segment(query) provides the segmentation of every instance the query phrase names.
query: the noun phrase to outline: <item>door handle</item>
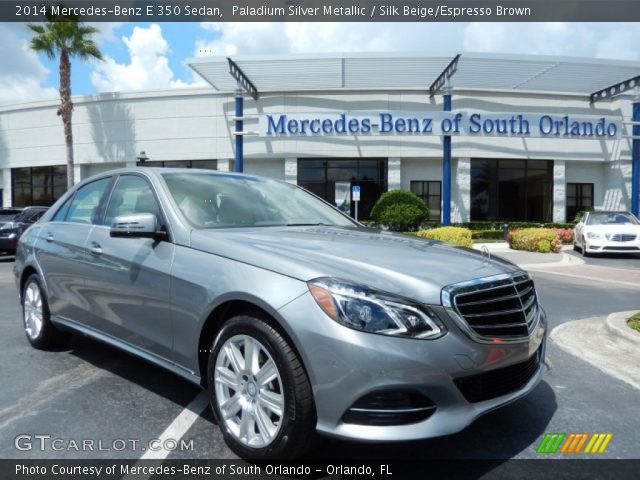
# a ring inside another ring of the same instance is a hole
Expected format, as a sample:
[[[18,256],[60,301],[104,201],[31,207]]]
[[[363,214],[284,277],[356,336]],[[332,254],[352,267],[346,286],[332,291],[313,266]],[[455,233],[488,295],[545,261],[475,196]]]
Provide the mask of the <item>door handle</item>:
[[[48,242],[52,242],[54,239],[54,237],[52,233],[50,232],[48,232],[46,237],[45,238],[46,241]]]
[[[96,242],[92,242],[89,251],[90,249],[91,254],[96,255],[100,255],[104,252],[103,251],[100,245]]]

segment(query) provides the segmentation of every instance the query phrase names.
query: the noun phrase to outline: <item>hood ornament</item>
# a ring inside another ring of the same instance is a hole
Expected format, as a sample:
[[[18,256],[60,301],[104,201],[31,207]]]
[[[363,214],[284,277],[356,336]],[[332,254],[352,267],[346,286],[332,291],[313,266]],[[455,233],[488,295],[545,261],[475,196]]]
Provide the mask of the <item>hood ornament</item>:
[[[491,260],[491,254],[487,246],[483,245],[481,248],[481,253],[484,265],[488,265],[490,260]]]

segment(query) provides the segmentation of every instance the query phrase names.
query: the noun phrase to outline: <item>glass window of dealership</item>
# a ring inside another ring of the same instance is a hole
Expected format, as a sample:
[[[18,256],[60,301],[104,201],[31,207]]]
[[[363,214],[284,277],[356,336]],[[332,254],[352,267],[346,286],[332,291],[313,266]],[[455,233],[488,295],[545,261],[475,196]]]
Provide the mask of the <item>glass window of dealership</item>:
[[[470,221],[512,221],[551,222],[553,214],[553,160],[491,159],[475,159],[471,160]],[[349,192],[354,185],[361,186],[360,219],[368,219],[372,207],[381,194],[388,190],[387,168],[388,160],[384,158],[325,158],[298,158],[297,163],[297,184],[333,204],[338,205],[340,192]],[[50,206],[66,191],[66,166],[47,167],[29,167],[12,169],[11,173],[13,206],[20,207],[33,205]],[[440,177],[425,176],[410,179],[410,190],[423,200],[430,210],[429,221],[439,221],[442,197]],[[568,183],[566,190],[567,219],[571,220],[580,210],[593,207],[594,183]],[[144,163],[149,167],[217,169],[217,160],[151,161]],[[347,212],[354,216],[354,207],[352,203]]]

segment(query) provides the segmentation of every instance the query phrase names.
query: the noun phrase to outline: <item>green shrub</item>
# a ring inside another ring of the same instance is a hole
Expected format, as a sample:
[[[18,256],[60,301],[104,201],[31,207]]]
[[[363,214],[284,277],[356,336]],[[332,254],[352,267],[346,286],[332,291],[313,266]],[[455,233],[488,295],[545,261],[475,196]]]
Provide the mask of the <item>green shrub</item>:
[[[539,240],[536,246],[537,251],[541,253],[550,253],[551,251],[551,242],[545,239],[540,239],[542,240]]]
[[[560,252],[562,244],[557,232],[553,229],[537,228],[525,228],[527,229],[514,230],[509,233],[508,238],[509,244],[512,249],[546,253],[552,252],[556,253]]]
[[[573,228],[576,223],[557,223],[551,222],[547,223],[533,222],[498,221],[497,221],[492,221],[488,222],[467,222],[454,224],[454,226],[458,226],[468,228],[473,231],[480,230],[502,230],[505,224],[509,229],[534,228]]]
[[[455,244],[466,247],[471,248],[473,244],[471,230],[460,227],[441,227],[428,230],[422,230],[417,233],[419,237],[427,238]]]
[[[380,222],[388,227],[392,231],[400,232],[415,228],[419,225],[423,218],[424,212],[414,205],[404,204],[395,204],[384,209],[380,215]]]
[[[497,230],[489,229],[487,230],[472,230],[472,239],[486,239],[497,240],[502,239],[504,234],[502,230]]]
[[[402,190],[392,190],[383,194],[378,200],[372,209],[370,216],[373,221],[386,225],[392,230],[396,231],[412,229],[417,229],[420,225],[428,216],[429,212],[427,207],[423,201],[418,196],[411,192]],[[386,212],[389,208],[392,211]]]
[[[573,240],[574,232],[572,228],[554,228],[555,231],[562,244],[572,244]]]

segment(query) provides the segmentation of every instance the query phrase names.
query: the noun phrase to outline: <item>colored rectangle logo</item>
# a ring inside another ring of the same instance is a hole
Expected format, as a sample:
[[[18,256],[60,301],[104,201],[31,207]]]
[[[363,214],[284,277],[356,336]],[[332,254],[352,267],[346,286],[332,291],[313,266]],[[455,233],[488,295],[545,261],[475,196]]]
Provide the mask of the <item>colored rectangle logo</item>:
[[[539,454],[603,454],[608,446],[613,437],[613,433],[605,433],[599,432],[595,433],[579,432],[560,433],[550,432],[544,435],[536,451]]]

